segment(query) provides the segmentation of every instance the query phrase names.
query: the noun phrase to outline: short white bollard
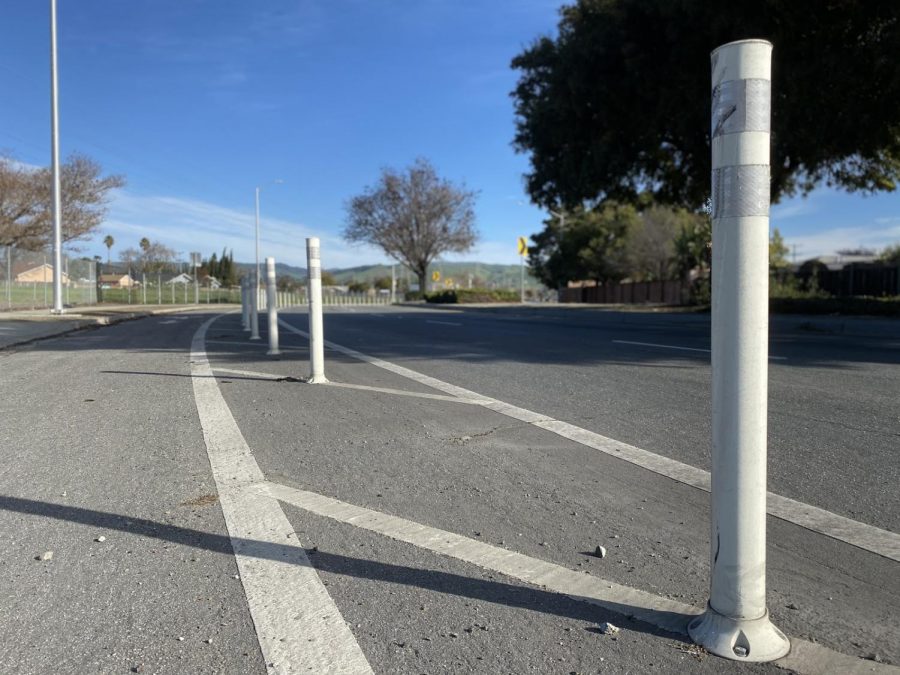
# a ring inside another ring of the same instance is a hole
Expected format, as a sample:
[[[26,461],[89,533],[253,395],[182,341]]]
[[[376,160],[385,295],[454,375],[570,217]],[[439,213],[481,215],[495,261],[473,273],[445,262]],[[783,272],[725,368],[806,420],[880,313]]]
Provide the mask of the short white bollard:
[[[311,374],[307,382],[314,383],[323,383],[327,382],[324,372],[324,344],[323,327],[320,246],[319,238],[307,238],[309,310],[309,326]]]
[[[277,307],[277,299],[276,280],[275,261],[273,257],[266,257],[266,281],[268,328],[269,344],[268,355],[279,355],[279,341]]]
[[[247,278],[242,276],[240,289],[241,293],[242,315],[242,327],[245,332],[250,331],[250,313]]]
[[[259,329],[259,280],[255,270],[250,272],[250,287],[249,291],[250,299],[250,325],[251,331],[250,340],[260,340]]]
[[[768,328],[768,270],[771,67],[772,44],[762,40],[747,40],[726,44],[712,52],[712,213],[713,225],[712,354],[713,445],[712,454],[710,597],[706,612],[688,625],[692,639],[716,655],[740,661],[772,661],[789,653],[790,641],[770,621],[766,603],[766,492]]]

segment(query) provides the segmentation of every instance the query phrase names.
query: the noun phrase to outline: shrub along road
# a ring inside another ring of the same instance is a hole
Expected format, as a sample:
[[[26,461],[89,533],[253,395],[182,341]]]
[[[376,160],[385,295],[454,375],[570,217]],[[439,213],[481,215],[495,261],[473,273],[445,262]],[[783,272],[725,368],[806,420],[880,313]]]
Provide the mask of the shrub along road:
[[[708,316],[569,311],[374,309],[332,311],[325,316],[327,386],[297,382],[309,370],[305,337],[305,314],[284,313],[281,359],[265,357],[265,341],[250,343],[236,316],[198,313],[147,319],[42,342],[0,357],[4,448],[15,448],[0,475],[0,554],[7,580],[0,601],[0,670],[23,672],[267,672],[316,671],[373,672],[775,672],[773,665],[739,666],[702,654],[677,633],[681,618],[706,602],[709,494],[689,483],[708,468],[709,425]],[[782,502],[782,517],[769,519],[769,606],[777,626],[801,639],[788,666],[804,672],[872,672],[899,663],[897,530],[899,518],[895,450],[900,429],[893,399],[900,380],[893,323],[774,320],[770,376],[770,491],[817,509]],[[676,461],[695,467],[695,472],[671,476]],[[605,622],[621,631],[602,634]]]

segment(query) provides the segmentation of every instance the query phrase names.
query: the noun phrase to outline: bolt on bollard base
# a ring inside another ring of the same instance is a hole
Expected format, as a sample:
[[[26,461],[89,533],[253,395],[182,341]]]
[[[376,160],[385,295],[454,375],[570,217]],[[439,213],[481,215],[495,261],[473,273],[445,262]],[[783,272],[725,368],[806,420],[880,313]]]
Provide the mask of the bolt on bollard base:
[[[690,622],[688,629],[691,639],[713,654],[730,659],[751,662],[769,662],[786,656],[790,650],[790,641],[771,621],[768,612],[758,619],[737,619],[723,615],[707,605],[706,612]]]

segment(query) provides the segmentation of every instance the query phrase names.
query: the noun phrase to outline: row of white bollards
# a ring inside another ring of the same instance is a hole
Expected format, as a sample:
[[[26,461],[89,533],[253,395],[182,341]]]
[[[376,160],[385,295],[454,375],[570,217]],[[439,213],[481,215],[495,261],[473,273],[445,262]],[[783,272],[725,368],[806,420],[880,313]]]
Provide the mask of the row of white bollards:
[[[746,40],[727,44],[712,52],[712,122],[711,126],[713,261],[712,351],[713,447],[712,454],[710,596],[705,612],[687,626],[693,640],[718,656],[745,661],[773,661],[788,653],[791,643],[770,621],[766,603],[766,492],[768,327],[768,258],[771,79],[771,44],[763,40]],[[312,383],[325,383],[320,246],[318,238],[307,238],[310,362]],[[269,316],[270,354],[278,354],[274,259],[267,258],[267,300]],[[258,287],[247,279],[242,288],[244,328],[259,340],[257,324]]]
[[[320,246],[318,238],[307,238],[309,324],[310,358],[311,374],[307,381],[311,383],[322,383],[327,382],[324,372],[324,337],[323,330]],[[243,330],[251,333],[250,340],[260,340],[258,327],[260,295],[255,271],[241,279],[242,326]],[[279,340],[275,262],[274,257],[266,257],[266,304],[269,346],[267,354],[274,356],[280,355]]]

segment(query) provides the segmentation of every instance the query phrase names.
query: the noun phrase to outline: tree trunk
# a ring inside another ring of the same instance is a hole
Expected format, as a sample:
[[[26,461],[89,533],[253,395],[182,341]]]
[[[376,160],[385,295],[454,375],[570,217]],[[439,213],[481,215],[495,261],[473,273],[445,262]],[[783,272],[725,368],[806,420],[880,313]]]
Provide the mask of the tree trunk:
[[[420,292],[424,293],[427,292],[427,270],[425,271],[417,271],[417,275],[419,284]]]

